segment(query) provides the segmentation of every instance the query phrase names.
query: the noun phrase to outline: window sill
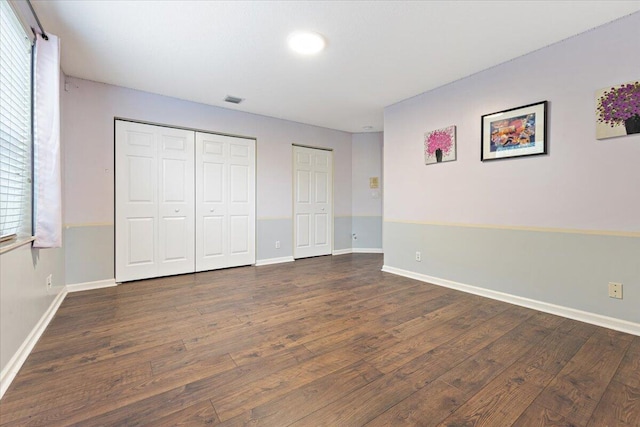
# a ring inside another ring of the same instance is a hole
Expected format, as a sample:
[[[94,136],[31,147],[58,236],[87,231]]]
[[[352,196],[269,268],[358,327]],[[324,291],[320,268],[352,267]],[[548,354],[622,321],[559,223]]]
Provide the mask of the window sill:
[[[24,237],[19,237],[14,240],[9,241],[0,243],[0,254],[7,252],[32,242],[36,239],[32,236],[22,236]]]

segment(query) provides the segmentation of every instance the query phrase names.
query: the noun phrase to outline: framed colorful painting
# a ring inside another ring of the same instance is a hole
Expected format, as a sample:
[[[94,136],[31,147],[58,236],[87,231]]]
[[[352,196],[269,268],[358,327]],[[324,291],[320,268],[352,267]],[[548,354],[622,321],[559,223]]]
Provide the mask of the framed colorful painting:
[[[481,119],[481,161],[493,160],[516,157],[547,154],[546,122],[547,100],[536,103],[485,115]]]
[[[425,164],[428,165],[456,160],[456,126],[450,126],[445,128],[439,129],[425,133],[424,142]]]
[[[634,134],[640,134],[640,81],[632,81],[620,85],[602,89],[596,92],[596,139],[603,139]]]

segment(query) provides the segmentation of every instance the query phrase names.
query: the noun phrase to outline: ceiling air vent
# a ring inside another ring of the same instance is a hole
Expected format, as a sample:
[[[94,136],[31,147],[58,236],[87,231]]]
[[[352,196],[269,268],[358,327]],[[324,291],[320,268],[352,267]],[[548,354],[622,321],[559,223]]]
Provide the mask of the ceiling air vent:
[[[228,96],[225,98],[225,102],[227,102],[235,104],[239,104],[244,100],[241,98],[232,96]]]

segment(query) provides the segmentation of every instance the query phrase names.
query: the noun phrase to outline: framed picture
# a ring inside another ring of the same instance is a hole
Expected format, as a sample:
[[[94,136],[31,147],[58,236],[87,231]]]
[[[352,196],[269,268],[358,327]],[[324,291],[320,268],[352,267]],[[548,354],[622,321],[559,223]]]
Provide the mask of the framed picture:
[[[424,142],[424,146],[425,164],[427,165],[456,160],[456,127],[453,125],[445,128],[439,129],[425,133]]]
[[[481,161],[545,154],[547,153],[546,120],[547,101],[536,103],[481,116]]]
[[[640,134],[640,81],[631,81],[615,86],[601,89],[596,92],[596,139],[604,139],[635,134]]]

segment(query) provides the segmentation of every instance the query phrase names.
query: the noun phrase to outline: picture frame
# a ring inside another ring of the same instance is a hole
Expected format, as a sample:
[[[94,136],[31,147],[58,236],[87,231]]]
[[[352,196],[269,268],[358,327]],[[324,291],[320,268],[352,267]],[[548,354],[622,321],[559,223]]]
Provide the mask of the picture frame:
[[[540,155],[547,154],[547,100],[481,116],[481,161],[486,161],[518,157]]]
[[[426,165],[442,163],[456,160],[457,153],[456,144],[456,125],[452,125],[447,127],[424,133],[424,156]]]
[[[595,112],[596,134],[596,139],[600,140],[624,136],[640,134],[640,79],[607,87],[596,91],[595,98],[596,108]]]

